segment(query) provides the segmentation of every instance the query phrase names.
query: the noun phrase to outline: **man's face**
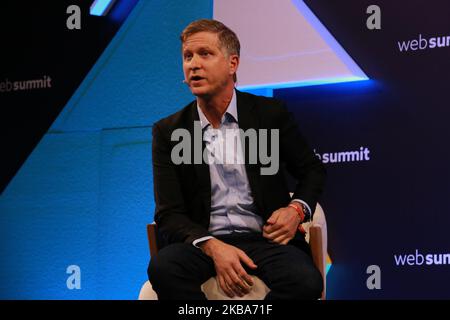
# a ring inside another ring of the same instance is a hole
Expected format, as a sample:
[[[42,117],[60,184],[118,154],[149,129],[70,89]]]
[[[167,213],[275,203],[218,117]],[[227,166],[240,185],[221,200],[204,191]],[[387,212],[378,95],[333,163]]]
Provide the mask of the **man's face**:
[[[238,65],[239,59],[236,55],[227,55],[224,49],[219,48],[219,42],[217,34],[209,32],[198,32],[186,39],[182,46],[183,68],[185,79],[193,94],[200,97],[211,97],[219,93],[228,86],[234,86],[233,77]]]

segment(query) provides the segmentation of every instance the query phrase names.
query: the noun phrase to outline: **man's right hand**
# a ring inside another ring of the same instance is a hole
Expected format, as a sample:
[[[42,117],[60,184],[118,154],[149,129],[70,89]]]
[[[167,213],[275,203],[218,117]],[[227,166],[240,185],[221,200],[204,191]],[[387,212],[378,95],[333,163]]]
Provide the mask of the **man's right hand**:
[[[245,254],[245,252],[235,246],[229,245],[217,239],[213,238],[200,244],[199,246],[204,253],[213,259],[217,275],[217,279],[222,290],[231,298],[237,295],[241,297],[250,292],[251,288],[253,285],[253,281],[242,266],[241,261],[249,267],[253,269],[257,268],[253,261]]]

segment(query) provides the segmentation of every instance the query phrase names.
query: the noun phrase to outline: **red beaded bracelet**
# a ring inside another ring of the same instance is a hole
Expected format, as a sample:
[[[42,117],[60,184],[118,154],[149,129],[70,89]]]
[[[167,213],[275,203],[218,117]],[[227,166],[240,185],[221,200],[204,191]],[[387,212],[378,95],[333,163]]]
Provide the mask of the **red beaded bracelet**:
[[[287,206],[294,208],[297,212],[301,218],[301,221],[298,226],[298,230],[303,234],[306,234],[306,232],[302,225],[302,223],[304,220],[305,215],[303,211],[303,208],[292,203],[291,203]]]
[[[302,223],[304,221],[305,215],[303,211],[303,208],[292,203],[291,203],[287,206],[294,208],[297,212],[301,218],[301,222],[299,223]]]

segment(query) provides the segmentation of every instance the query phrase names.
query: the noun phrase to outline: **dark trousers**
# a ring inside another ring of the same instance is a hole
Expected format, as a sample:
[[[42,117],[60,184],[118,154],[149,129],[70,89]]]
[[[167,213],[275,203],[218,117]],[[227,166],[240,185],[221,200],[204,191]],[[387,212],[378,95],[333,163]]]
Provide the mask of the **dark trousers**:
[[[318,269],[314,266],[310,253],[309,245],[302,239],[294,239],[287,245],[281,245],[270,242],[259,233],[234,234],[215,237],[244,251],[254,262],[258,267],[254,271],[242,264],[248,273],[259,277],[271,290],[264,299],[319,299],[323,289],[322,277]],[[159,299],[200,300],[207,299],[201,289],[201,285],[210,278],[216,275],[213,260],[191,244],[185,243],[175,243],[161,249],[156,256],[151,259],[148,269],[149,279]]]

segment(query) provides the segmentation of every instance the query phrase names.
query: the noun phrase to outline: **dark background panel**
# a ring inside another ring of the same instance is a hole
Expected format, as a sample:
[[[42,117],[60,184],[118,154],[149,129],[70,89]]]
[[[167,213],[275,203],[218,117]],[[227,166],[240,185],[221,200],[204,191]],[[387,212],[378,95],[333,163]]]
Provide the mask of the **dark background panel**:
[[[1,51],[0,68],[0,82],[24,81],[37,79],[50,78],[51,88],[0,92],[0,108],[2,123],[2,168],[0,180],[0,191],[4,189],[53,122],[116,33],[138,0],[119,1],[112,7],[109,14],[103,17],[89,15],[89,9],[93,1],[89,0],[67,1],[69,0],[17,1],[9,0],[0,2],[0,44]],[[65,12],[69,6],[75,4],[81,8],[81,29],[69,30],[65,24],[70,15]]]
[[[357,150],[361,147],[369,147],[370,161],[327,163],[328,175],[327,189],[322,200],[329,224],[329,249],[333,264],[329,277],[329,298],[450,298],[450,293],[444,280],[450,277],[449,265],[435,265],[395,266],[394,254],[406,254],[449,253],[450,239],[448,232],[450,206],[447,200],[450,193],[450,176],[449,172],[450,154],[448,143],[450,137],[448,93],[450,89],[450,46],[439,48],[402,52],[398,48],[398,41],[403,41],[441,36],[450,36],[449,3],[442,1],[379,2],[382,19],[382,30],[367,30],[366,25],[366,8],[373,2],[365,1],[305,1],[347,52],[369,77],[370,81],[276,90],[275,96],[286,101],[306,136],[318,153]],[[380,266],[382,277],[382,290],[368,290],[366,286],[366,268],[373,264]]]

